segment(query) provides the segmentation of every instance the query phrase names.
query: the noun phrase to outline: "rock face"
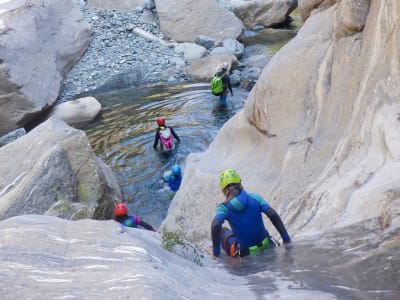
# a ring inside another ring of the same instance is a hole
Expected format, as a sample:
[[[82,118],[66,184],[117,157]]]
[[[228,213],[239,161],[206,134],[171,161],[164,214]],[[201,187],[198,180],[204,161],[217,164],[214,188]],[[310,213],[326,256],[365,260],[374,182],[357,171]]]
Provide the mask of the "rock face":
[[[56,119],[50,119],[27,134],[13,142],[0,148],[0,163],[2,167],[0,171],[0,220],[17,215],[33,213],[51,215],[69,219],[92,218],[106,219],[112,217],[113,197],[121,197],[121,191],[109,168],[94,155],[88,140],[84,132],[70,127],[60,120]]]
[[[163,226],[188,233],[190,239],[200,241],[210,240],[210,224],[216,205],[223,200],[218,184],[218,173],[224,169],[233,168],[240,173],[245,189],[262,194],[269,203],[279,211],[295,239],[303,234],[321,233],[330,228],[336,229],[370,219],[378,220],[382,236],[399,230],[399,225],[400,154],[399,105],[400,60],[400,33],[397,21],[400,17],[400,3],[396,0],[382,1],[359,1],[357,9],[347,0],[313,11],[296,37],[277,53],[263,70],[259,79],[245,103],[244,109],[225,124],[206,153],[190,155],[185,171],[185,176],[181,188],[175,197]],[[311,7],[309,1],[301,1],[302,6]]]
[[[167,251],[160,246],[160,238],[155,232],[131,228],[123,228],[115,221],[102,221],[90,220],[68,221],[53,217],[31,215],[12,218],[0,222],[0,244],[0,258],[4,269],[0,285],[2,292],[2,299],[13,299],[17,296],[22,299],[65,298],[88,299],[132,299],[133,294],[136,299],[216,299],[215,291],[227,295],[234,289],[235,295],[244,299],[252,299],[254,294],[243,279],[236,277],[220,268],[211,267],[205,268]],[[16,290],[16,285],[25,287]]]
[[[4,5],[5,12],[1,14],[2,24],[0,35],[0,83],[0,136],[19,127],[23,127],[34,115],[40,112],[55,101],[58,95],[63,75],[75,64],[89,43],[90,29],[86,23],[82,21],[82,14],[74,5],[72,0],[37,0],[33,1],[13,1]]]
[[[171,38],[179,42],[190,42],[194,43],[196,39],[199,35],[203,35],[220,40],[231,38],[236,39],[242,31],[243,25],[240,20],[223,7],[219,6],[217,2],[213,0],[193,1],[195,0],[155,0],[161,31]]]

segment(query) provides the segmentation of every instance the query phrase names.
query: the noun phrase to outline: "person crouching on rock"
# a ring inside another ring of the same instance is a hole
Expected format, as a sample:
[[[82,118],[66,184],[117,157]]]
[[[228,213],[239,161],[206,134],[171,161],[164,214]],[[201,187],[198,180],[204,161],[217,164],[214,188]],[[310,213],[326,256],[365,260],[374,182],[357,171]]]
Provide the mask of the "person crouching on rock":
[[[262,213],[266,214],[280,234],[285,244],[291,242],[290,237],[280,217],[274,209],[268,205],[264,199],[259,195],[254,193],[248,193],[242,188],[241,179],[236,171],[231,169],[223,171],[220,175],[220,186],[226,200],[217,207],[216,214],[212,222],[211,229],[212,241],[213,247],[209,251],[213,260],[219,256],[221,247],[225,250],[226,254],[233,257],[238,256],[242,257],[248,255],[255,254],[264,250],[275,246],[274,242],[263,224]],[[227,220],[232,230],[221,226]]]
[[[123,203],[117,203],[114,207],[114,214],[115,220],[122,224],[124,226],[129,227],[138,228],[138,225],[148,230],[156,232],[156,229],[155,229],[150,225],[142,220],[137,216],[129,216],[128,214],[128,210],[127,206]]]

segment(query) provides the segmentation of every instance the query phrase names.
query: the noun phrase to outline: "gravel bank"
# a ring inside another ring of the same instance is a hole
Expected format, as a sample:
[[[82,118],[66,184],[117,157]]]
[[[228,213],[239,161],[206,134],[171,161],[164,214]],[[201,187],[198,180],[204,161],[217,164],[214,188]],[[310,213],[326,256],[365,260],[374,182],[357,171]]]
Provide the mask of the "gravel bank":
[[[164,81],[169,82],[179,82],[188,80],[183,71],[185,63],[182,57],[174,51],[174,47],[162,44],[158,41],[147,39],[135,33],[137,27],[167,42],[169,40],[160,32],[157,15],[154,9],[150,8],[139,7],[132,11],[126,12],[121,12],[96,8],[80,0],[74,0],[82,11],[85,21],[92,25],[92,39],[88,48],[80,60],[65,77],[60,95],[57,102],[63,102],[74,98],[79,94],[91,91],[108,84],[115,85],[122,80],[126,83],[135,83],[139,84]]]

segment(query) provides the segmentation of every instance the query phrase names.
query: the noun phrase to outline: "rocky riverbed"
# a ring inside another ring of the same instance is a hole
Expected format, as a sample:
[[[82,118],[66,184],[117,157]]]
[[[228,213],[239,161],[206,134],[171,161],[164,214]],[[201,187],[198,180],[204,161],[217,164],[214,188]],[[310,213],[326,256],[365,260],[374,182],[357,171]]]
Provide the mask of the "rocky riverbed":
[[[69,100],[80,94],[94,90],[107,83],[119,81],[123,77],[124,82],[146,83],[163,81],[172,82],[178,82],[188,80],[187,76],[182,71],[185,66],[185,62],[181,55],[174,51],[173,43],[167,39],[159,29],[158,20],[153,1],[146,1],[145,7],[138,7],[131,11],[122,12],[118,11],[96,8],[80,0],[74,0],[83,13],[84,20],[92,26],[92,39],[88,48],[80,60],[65,77],[58,102]],[[146,38],[136,33],[137,29],[147,32],[166,42],[164,43]]]

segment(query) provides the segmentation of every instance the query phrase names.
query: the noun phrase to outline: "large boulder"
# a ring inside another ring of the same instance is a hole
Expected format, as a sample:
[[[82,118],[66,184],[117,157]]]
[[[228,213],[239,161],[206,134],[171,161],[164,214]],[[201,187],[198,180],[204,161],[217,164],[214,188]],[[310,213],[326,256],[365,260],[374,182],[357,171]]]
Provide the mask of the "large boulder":
[[[11,1],[2,6],[0,37],[0,94],[0,136],[17,128],[22,127],[36,115],[56,101],[62,80],[65,73],[74,65],[85,50],[89,42],[90,34],[89,25],[83,21],[81,12],[74,4],[72,0],[36,0],[32,1]]]
[[[127,11],[135,9],[137,7],[144,7],[145,5],[145,0],[117,0],[119,1],[111,0],[88,0],[87,3],[95,7],[113,10],[122,11]]]
[[[222,63],[227,62],[231,67],[232,70],[237,66],[238,62],[236,56],[232,55],[223,54],[223,55],[208,56],[195,61],[189,65],[186,69],[186,73],[190,74],[194,78],[198,80],[210,80],[213,76],[219,69]]]
[[[121,191],[109,168],[94,155],[85,132],[68,127],[62,120],[51,118],[30,132],[15,141],[0,148],[0,163],[2,167],[0,171],[0,220],[21,214],[41,214],[57,216],[69,219],[92,218],[105,219],[112,218],[113,198],[121,198]]]
[[[232,0],[233,11],[235,14],[243,23],[247,28],[252,28],[257,25],[262,25],[267,27],[280,24],[286,21],[287,17],[297,6],[299,0],[254,0],[250,1],[238,0]]]
[[[328,230],[335,230],[340,234],[342,227],[373,219],[378,225],[373,230],[383,238],[378,242],[378,248],[386,241],[398,243],[400,203],[399,199],[400,181],[400,139],[399,120],[400,104],[399,73],[400,33],[396,20],[400,20],[400,3],[396,0],[383,1],[359,1],[355,11],[351,1],[342,1],[324,9],[318,7],[313,11],[296,37],[280,50],[263,70],[257,83],[246,100],[244,109],[225,124],[205,153],[190,155],[184,172],[185,176],[180,189],[173,200],[163,226],[185,232],[191,240],[206,241],[210,239],[210,224],[216,206],[223,198],[218,186],[218,175],[220,171],[229,168],[237,169],[242,178],[244,187],[250,191],[260,193],[281,215],[295,239],[304,234],[321,236]]]
[[[95,118],[100,112],[102,107],[100,102],[96,98],[92,97],[85,97],[61,103],[55,106],[51,109],[50,116],[51,117],[59,118],[69,125],[78,128],[83,126],[87,124]]]
[[[179,42],[190,42],[194,43],[196,39],[199,35],[203,35],[220,40],[231,38],[235,39],[241,34],[243,27],[241,21],[226,9],[222,7],[214,0],[205,0],[201,1],[191,0],[155,0],[161,31],[171,38]]]

